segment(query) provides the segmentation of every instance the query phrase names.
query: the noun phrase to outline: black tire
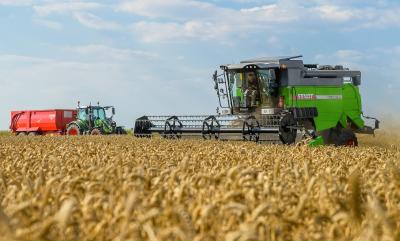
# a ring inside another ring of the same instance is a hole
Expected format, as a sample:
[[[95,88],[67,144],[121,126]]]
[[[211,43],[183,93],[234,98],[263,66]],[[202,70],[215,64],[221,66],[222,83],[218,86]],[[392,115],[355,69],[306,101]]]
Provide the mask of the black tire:
[[[19,137],[23,137],[28,135],[24,132],[18,132],[16,135]]]
[[[120,127],[116,127],[116,134],[119,135],[126,135],[127,133],[127,132],[124,128]]]
[[[296,121],[291,113],[288,113],[281,118],[280,122],[279,133],[279,137],[282,143],[285,144],[290,145],[295,143],[296,141],[297,133],[297,129],[293,129],[289,127],[291,127],[296,126],[297,122]]]
[[[352,130],[348,129],[345,129],[338,127],[334,128],[332,128],[328,130],[322,132],[321,134],[324,138],[325,144],[329,145],[342,146],[351,146],[353,147],[358,146],[358,142],[357,138],[355,134]]]
[[[72,125],[69,125],[66,131],[66,135],[71,136],[81,135],[80,129],[78,125],[74,124],[70,124]]]
[[[100,129],[96,128],[92,130],[91,129],[90,135],[101,135],[102,133]]]
[[[28,136],[32,136],[30,137],[35,136],[36,136],[39,134],[36,132],[30,132],[29,131]]]
[[[337,146],[342,146],[357,147],[358,145],[358,140],[355,134],[352,130],[347,129],[343,129],[340,134],[339,137],[339,145]]]

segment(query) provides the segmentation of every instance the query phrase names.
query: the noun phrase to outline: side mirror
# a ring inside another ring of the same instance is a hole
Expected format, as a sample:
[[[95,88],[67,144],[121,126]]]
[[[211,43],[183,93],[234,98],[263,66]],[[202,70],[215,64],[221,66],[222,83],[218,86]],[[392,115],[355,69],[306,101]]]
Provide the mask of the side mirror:
[[[214,89],[218,91],[218,74],[216,70],[213,75],[213,80],[215,84]]]
[[[361,85],[361,76],[356,76],[352,78],[353,82],[353,84],[357,86]]]
[[[89,109],[87,108],[85,108],[85,111],[86,115],[89,115]]]
[[[112,107],[112,114],[115,115],[115,107]]]
[[[380,121],[379,120],[375,120],[375,129],[379,129],[380,127]]]

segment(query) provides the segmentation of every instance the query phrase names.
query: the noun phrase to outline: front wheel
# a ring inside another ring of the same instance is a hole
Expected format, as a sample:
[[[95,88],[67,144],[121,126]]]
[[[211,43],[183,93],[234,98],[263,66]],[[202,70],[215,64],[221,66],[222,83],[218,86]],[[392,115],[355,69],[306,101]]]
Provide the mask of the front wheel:
[[[280,121],[279,133],[279,137],[282,143],[285,144],[290,145],[296,143],[297,131],[296,127],[297,123],[292,113],[288,113],[282,117]]]
[[[320,134],[324,137],[324,139],[326,144],[330,145],[341,146],[345,146],[354,147],[358,146],[358,140],[354,132],[350,129],[346,129],[335,127],[337,128],[332,128]]]
[[[70,124],[72,125],[68,126],[66,133],[69,136],[75,136],[80,135],[80,131],[79,126],[75,124]]]
[[[339,146],[345,146],[354,147],[358,146],[358,140],[355,134],[352,130],[344,129],[343,129],[339,136]]]

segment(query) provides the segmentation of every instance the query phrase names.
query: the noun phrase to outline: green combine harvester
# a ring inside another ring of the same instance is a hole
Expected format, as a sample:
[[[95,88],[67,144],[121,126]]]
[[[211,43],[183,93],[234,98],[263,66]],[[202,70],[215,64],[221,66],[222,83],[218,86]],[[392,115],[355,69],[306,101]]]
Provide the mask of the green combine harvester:
[[[221,65],[222,74],[214,73],[213,78],[220,106],[217,110],[218,115],[180,116],[144,116],[136,120],[134,131],[136,137],[150,137],[156,134],[166,138],[181,138],[187,136],[200,136],[206,139],[265,141],[278,142],[285,144],[292,144],[303,139],[309,139],[309,145],[314,146],[320,145],[357,146],[358,142],[355,133],[374,134],[375,130],[379,128],[379,121],[374,118],[364,116],[362,111],[361,98],[358,87],[361,83],[361,72],[350,70],[339,65],[335,66],[308,64],[304,64],[300,56],[288,57],[262,58],[243,61],[239,64]],[[374,128],[365,124],[366,119],[374,122]]]
[[[78,101],[77,115],[77,119],[67,125],[66,135],[104,135],[113,134],[122,135],[127,134],[126,130],[122,127],[117,125],[113,118],[115,114],[115,107],[111,106],[100,106],[99,104],[96,106],[88,105],[90,106],[80,106],[80,104]],[[107,113],[110,109],[112,113],[111,117],[107,117]]]

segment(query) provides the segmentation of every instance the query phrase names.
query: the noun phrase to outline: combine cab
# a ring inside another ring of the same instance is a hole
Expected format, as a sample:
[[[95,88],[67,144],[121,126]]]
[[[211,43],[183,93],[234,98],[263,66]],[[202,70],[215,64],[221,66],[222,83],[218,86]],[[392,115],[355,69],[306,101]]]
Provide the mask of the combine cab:
[[[119,134],[117,135],[128,134],[123,127],[117,126],[115,121],[112,119],[115,114],[115,108],[112,106],[99,106],[101,105],[93,106],[92,105],[86,106],[80,106],[78,102],[77,115],[76,120],[68,124],[66,132],[67,135],[96,135]],[[111,117],[107,117],[107,113],[110,109],[112,113]]]
[[[214,73],[213,78],[220,105],[217,115],[203,116],[144,116],[136,120],[134,131],[136,137],[149,137],[157,133],[166,138],[181,138],[185,136],[200,136],[206,139],[265,141],[280,142],[284,144],[292,144],[304,137],[311,137],[310,145],[332,144],[338,146],[345,145],[354,146],[358,145],[355,133],[373,134],[375,130],[379,128],[379,121],[374,118],[364,117],[362,112],[361,99],[358,87],[361,83],[361,71],[352,71],[339,66],[320,66],[313,64],[304,64],[299,55],[294,57],[265,58],[243,61],[239,64],[221,65],[222,74]],[[374,128],[365,125],[365,119],[375,120]]]

